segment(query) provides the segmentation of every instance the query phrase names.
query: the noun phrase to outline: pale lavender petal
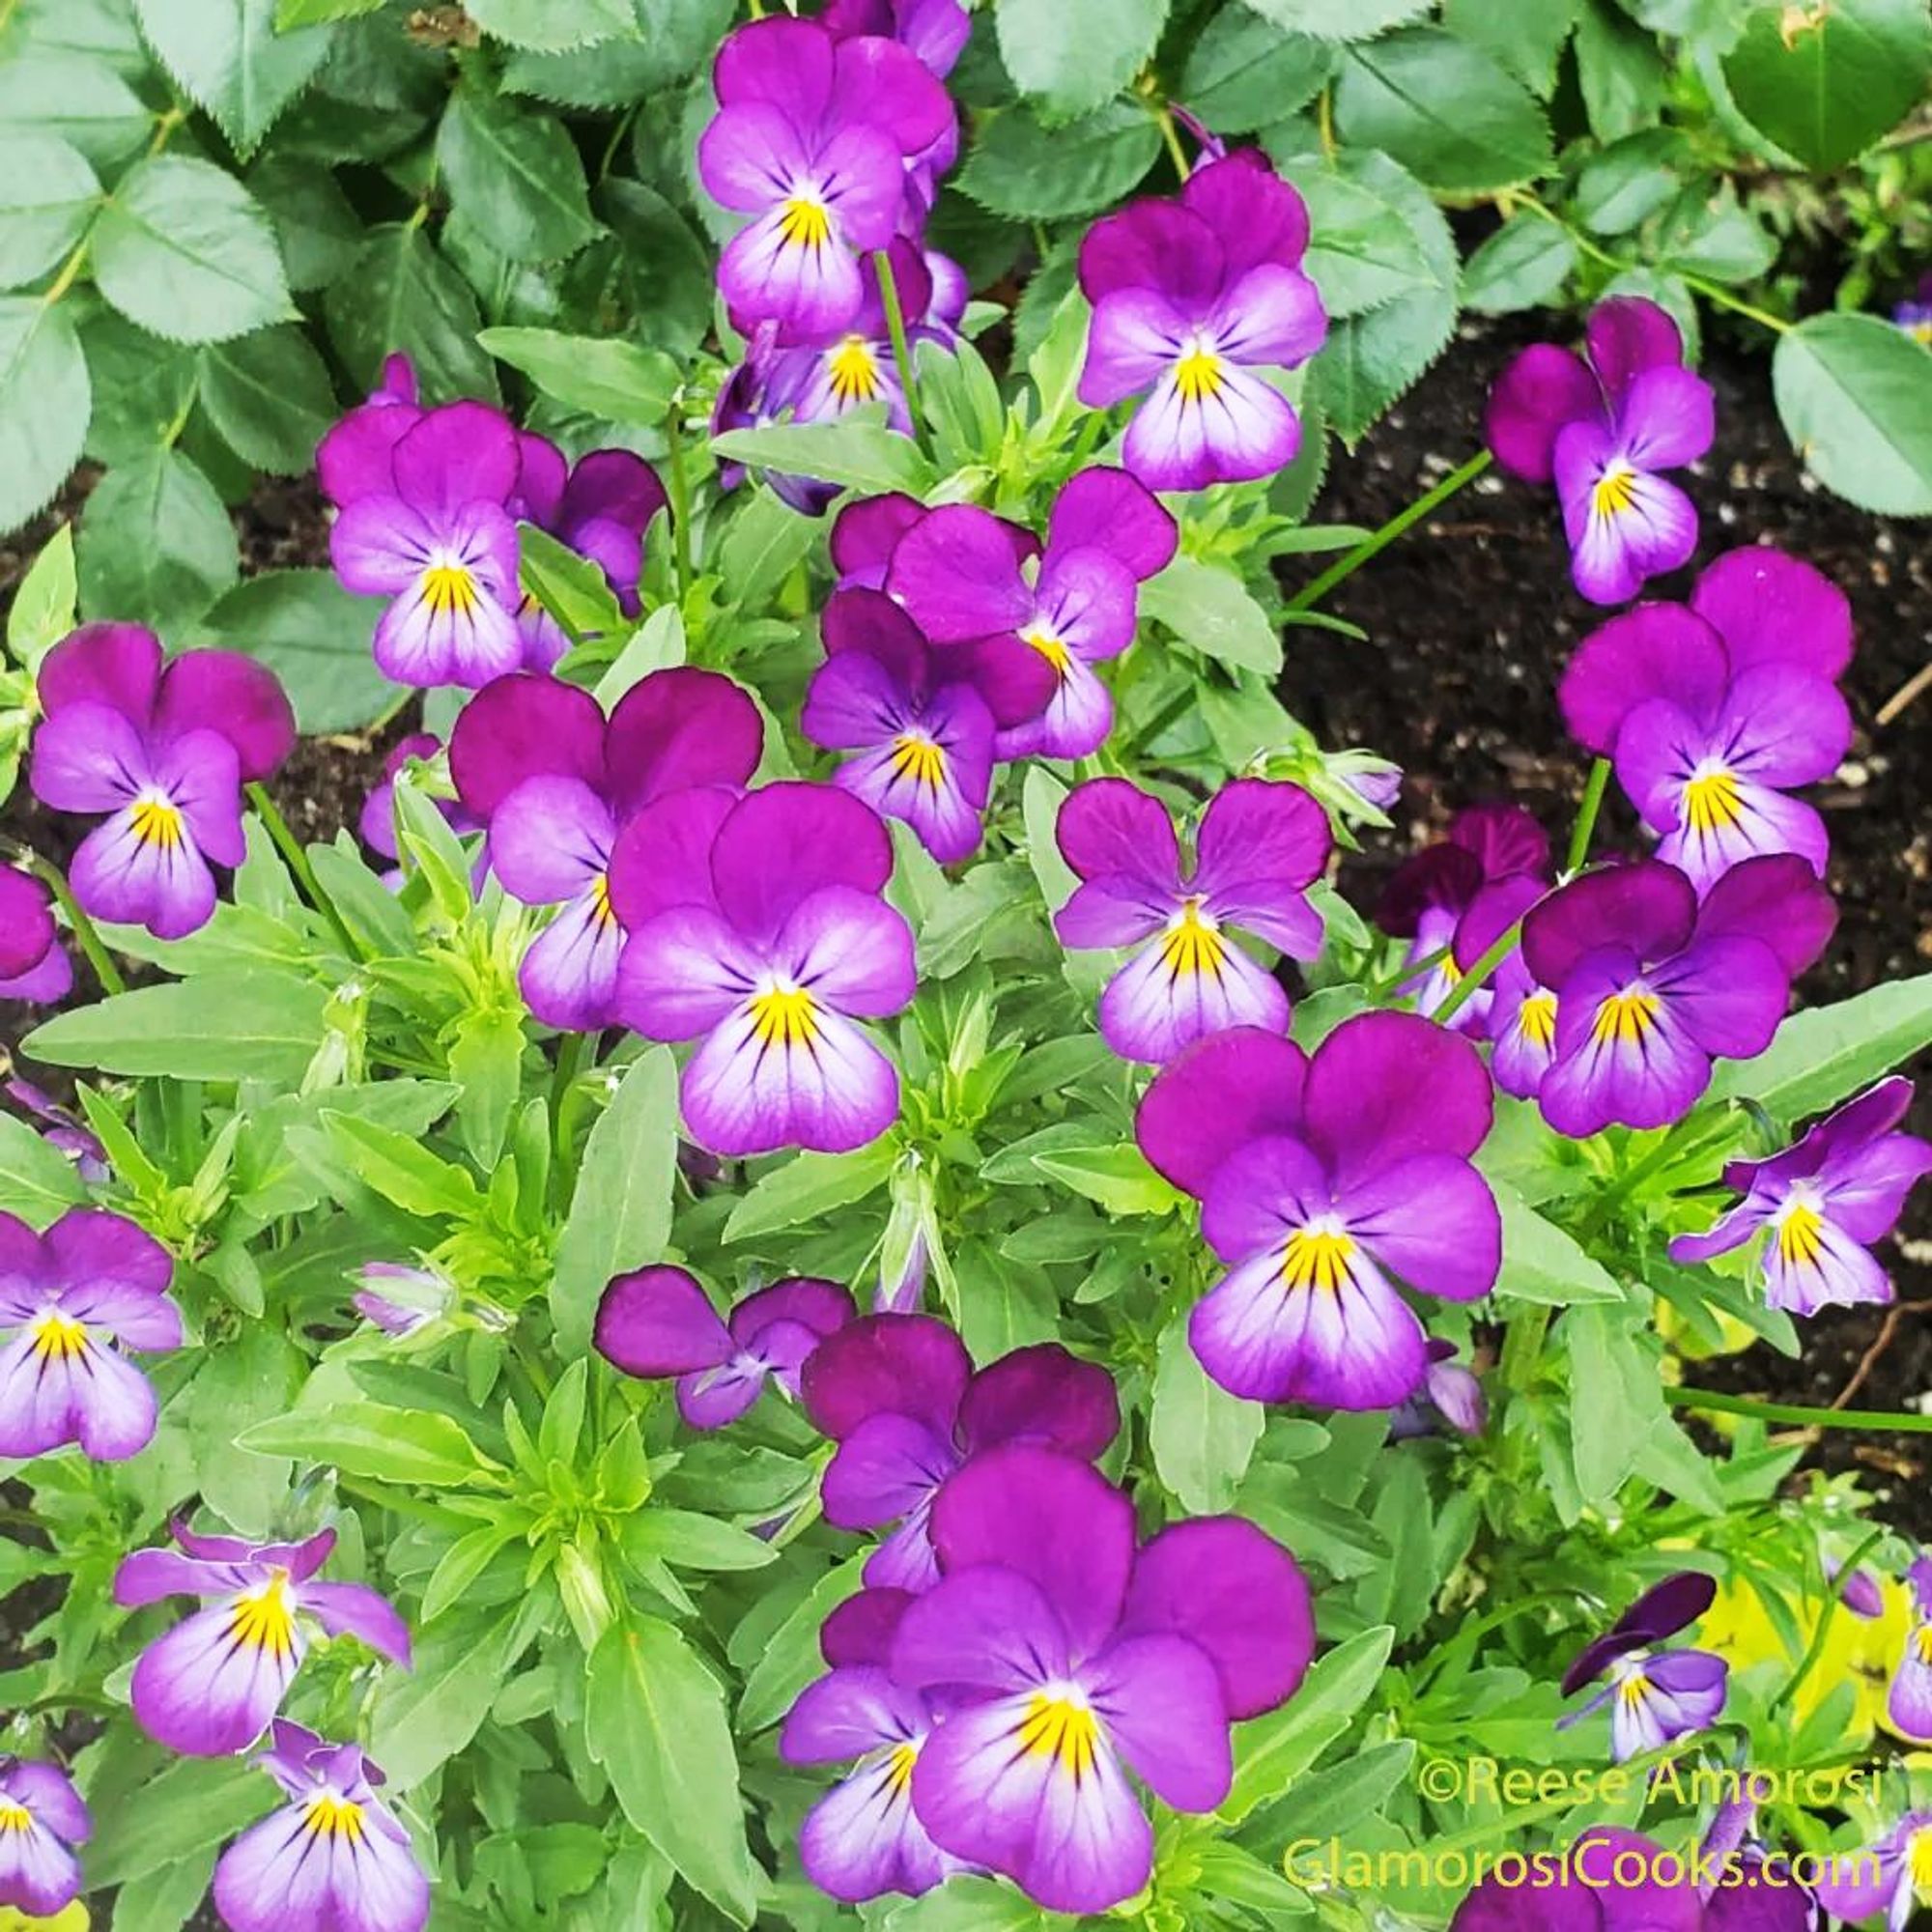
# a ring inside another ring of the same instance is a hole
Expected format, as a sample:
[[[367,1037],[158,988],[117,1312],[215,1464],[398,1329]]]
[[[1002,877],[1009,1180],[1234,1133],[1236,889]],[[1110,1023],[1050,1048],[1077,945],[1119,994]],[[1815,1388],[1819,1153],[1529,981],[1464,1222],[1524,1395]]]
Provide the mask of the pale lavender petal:
[[[1300,422],[1293,409],[1276,387],[1247,369],[1223,362],[1211,391],[1190,394],[1172,368],[1163,377],[1130,422],[1122,446],[1122,459],[1127,468],[1153,491],[1192,491],[1216,483],[1242,482],[1271,476],[1293,461],[1300,444]]]
[[[187,1755],[221,1756],[243,1750],[268,1728],[298,1670],[306,1647],[285,1584],[270,1581],[246,1598],[196,1612],[142,1652],[131,1681],[130,1697],[138,1723],[156,1740]]]
[[[123,1461],[140,1452],[154,1436],[157,1411],[155,1394],[144,1377],[112,1350],[65,1326],[42,1333],[29,1325],[0,1350],[0,1459],[26,1459],[74,1441],[95,1462]]]
[[[809,1039],[788,1025],[781,1035],[747,1003],[720,1023],[686,1065],[680,1087],[684,1119],[694,1140],[722,1157],[744,1157],[793,1145],[823,1152],[845,1152],[867,1144],[891,1127],[899,1109],[899,1085],[895,1067],[853,1021],[823,1008],[812,1015]]]
[[[373,1589],[360,1584],[305,1582],[296,1596],[300,1609],[313,1617],[329,1637],[351,1634],[392,1662],[409,1669],[412,1658],[412,1642],[408,1626],[388,1602]]]
[[[1240,1025],[1285,1034],[1291,1006],[1280,982],[1238,946],[1232,943],[1190,907],[1110,979],[1099,1000],[1098,1025],[1110,1047],[1123,1059],[1162,1065],[1197,1039]]]

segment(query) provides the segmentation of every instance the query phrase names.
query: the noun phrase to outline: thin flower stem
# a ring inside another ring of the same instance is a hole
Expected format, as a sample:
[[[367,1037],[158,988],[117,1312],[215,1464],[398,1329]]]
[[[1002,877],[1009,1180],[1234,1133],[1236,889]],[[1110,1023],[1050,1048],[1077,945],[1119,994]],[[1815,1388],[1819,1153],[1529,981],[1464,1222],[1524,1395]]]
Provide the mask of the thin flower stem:
[[[1438,1025],[1445,1025],[1517,949],[1521,934],[1521,922],[1518,921],[1500,935],[1450,990],[1442,1004],[1432,1016]]]
[[[1290,616],[1311,609],[1334,587],[1440,504],[1487,470],[1494,460],[1487,448],[1451,472],[1442,481],[1384,524],[1307,584],[1288,603]]]
[[[1567,853],[1566,872],[1573,875],[1580,870],[1587,860],[1592,839],[1612,769],[1610,759],[1600,757],[1592,763],[1578,815]]]
[[[62,265],[54,280],[41,298],[43,305],[50,306],[62,299],[71,289],[80,273],[90,248],[90,238],[84,235]]]
[[[914,440],[923,450],[926,447],[925,432],[916,391],[914,363],[907,333],[905,318],[889,254],[886,250],[875,250],[872,256],[887,322],[893,354]]]
[[[1823,1431],[1843,1430],[1932,1435],[1932,1415],[1911,1412],[1840,1409],[1768,1402],[1692,1387],[1665,1388],[1665,1398],[1672,1406],[1739,1416],[1765,1422]]]
[[[1767,1719],[1792,1701],[1814,1668],[1823,1653],[1835,1608],[1849,1588],[1863,1559],[1889,1532],[1882,1526],[1871,1531],[1860,1544],[1833,1580],[1809,1646],[1796,1669],[1766,1707]]]
[[[258,781],[248,781],[243,790],[270,837],[289,866],[311,905],[327,919],[340,943],[353,960],[361,957],[360,948],[327,894],[320,886],[307,856],[266,788]]]
[[[1366,989],[1371,1001],[1378,1001],[1409,981],[1423,978],[1453,956],[1453,944],[1445,944],[1416,960],[1404,962],[1391,973],[1371,982]]]
[[[76,940],[103,989],[112,996],[127,991],[125,980],[89,916],[78,904],[61,868],[37,852],[31,859],[32,869],[49,888],[67,918]]]
[[[675,577],[680,606],[690,591],[694,577],[690,525],[691,494],[684,445],[684,428],[682,418],[682,393],[674,398],[667,421],[667,435]]]
[[[1165,145],[1181,183],[1186,183],[1190,177],[1191,167],[1179,138],[1172,113],[1164,103],[1155,110],[1155,117]]]

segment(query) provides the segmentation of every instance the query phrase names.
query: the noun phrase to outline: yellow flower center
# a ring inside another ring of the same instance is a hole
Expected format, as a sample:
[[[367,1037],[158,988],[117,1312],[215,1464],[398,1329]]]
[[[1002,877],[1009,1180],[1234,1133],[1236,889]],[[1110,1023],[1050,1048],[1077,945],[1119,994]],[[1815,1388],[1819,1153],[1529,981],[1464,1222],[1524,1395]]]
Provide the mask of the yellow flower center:
[[[810,1047],[815,1042],[818,1033],[814,1003],[809,992],[800,987],[774,987],[753,996],[750,1006],[755,1038],[762,1046]]]
[[[1620,1679],[1615,1690],[1619,1702],[1628,1708],[1640,1704],[1650,1691],[1649,1680],[1639,1668]]]
[[[1218,977],[1228,949],[1212,917],[1202,914],[1200,898],[1188,897],[1160,938],[1160,957],[1171,978],[1178,979],[1208,973]]]
[[[1909,325],[1907,331],[1914,339],[1928,346],[1932,346],[1932,320],[1921,320]]]
[[[1932,1896],[1932,1825],[1919,1829],[1911,1838],[1908,1851],[1908,1866],[1915,1891],[1922,1897]]]
[[[1022,640],[1044,658],[1063,680],[1065,676],[1070,663],[1069,653],[1064,641],[1047,626],[1040,624],[1021,634]]]
[[[1917,1661],[1922,1665],[1932,1666],[1932,1620],[1919,1625],[1915,1631],[1911,1640],[1917,1656]]]
[[[1340,1231],[1310,1226],[1293,1231],[1283,1249],[1281,1278],[1285,1288],[1292,1291],[1313,1288],[1326,1293],[1338,1293],[1350,1279],[1350,1262],[1356,1246],[1351,1237]]]
[[[1078,1782],[1093,1773],[1100,1729],[1090,1708],[1077,1694],[1051,1695],[1041,1691],[1031,1698],[1017,1738],[1024,1754],[1050,1757]]]
[[[1802,1199],[1794,1198],[1787,1204],[1776,1225],[1776,1248],[1780,1263],[1787,1266],[1811,1265],[1818,1261],[1822,1252],[1823,1216],[1815,1207]]]
[[[463,564],[445,561],[432,564],[422,575],[419,597],[432,615],[470,616],[480,601],[479,587],[472,573]]]
[[[294,1607],[286,1571],[276,1568],[262,1588],[235,1600],[231,1612],[231,1637],[239,1644],[272,1654],[282,1660],[294,1654]]]
[[[908,1741],[894,1747],[887,1760],[887,1776],[889,1790],[895,1796],[904,1792],[909,1786],[919,1755],[919,1746]]]
[[[156,845],[171,850],[181,846],[184,837],[184,818],[180,810],[166,798],[145,795],[136,800],[130,810],[130,827],[137,840],[144,845]]]
[[[1742,817],[1743,806],[1739,782],[1734,774],[1721,766],[1694,775],[1684,789],[1685,815],[1690,830],[1694,834],[1707,835],[1734,827]]]
[[[945,753],[936,743],[919,733],[907,732],[896,737],[893,743],[890,772],[894,780],[908,779],[917,786],[937,792],[944,781],[946,770]]]
[[[1221,358],[1197,338],[1191,342],[1175,366],[1175,377],[1178,393],[1183,403],[1199,403],[1215,398],[1220,393],[1225,382]]]
[[[849,334],[826,352],[826,365],[834,400],[844,407],[876,399],[881,393],[879,362],[872,345],[862,335]]]
[[[88,1331],[82,1323],[54,1310],[49,1310],[41,1315],[28,1329],[33,1353],[43,1362],[76,1362],[86,1353],[89,1342]]]
[[[782,205],[779,233],[781,243],[817,250],[826,246],[831,240],[831,222],[829,213],[823,203],[810,196],[799,195],[789,199]]]
[[[1592,488],[1592,507],[1594,514],[1605,518],[1614,518],[1630,510],[1634,502],[1636,471],[1627,464],[1617,463],[1607,467]]]
[[[34,1823],[33,1815],[26,1807],[13,1801],[0,1800],[0,1833],[25,1833],[32,1830]]]
[[[1554,1045],[1557,1009],[1556,996],[1545,989],[1528,995],[1523,1001],[1518,1014],[1518,1027],[1524,1039],[1539,1048],[1548,1049]]]
[[[1628,991],[1605,998],[1598,1008],[1593,1026],[1593,1039],[1600,1046],[1638,1046],[1655,1030],[1660,1002],[1654,994],[1642,991]]]
[[[325,1792],[309,1800],[302,1821],[304,1830],[313,1836],[330,1839],[340,1838],[353,1845],[361,1843],[364,1833],[362,1806],[334,1793]]]
[[[592,918],[599,929],[616,924],[616,916],[612,907],[608,873],[600,872],[593,877],[589,889],[592,905]]]

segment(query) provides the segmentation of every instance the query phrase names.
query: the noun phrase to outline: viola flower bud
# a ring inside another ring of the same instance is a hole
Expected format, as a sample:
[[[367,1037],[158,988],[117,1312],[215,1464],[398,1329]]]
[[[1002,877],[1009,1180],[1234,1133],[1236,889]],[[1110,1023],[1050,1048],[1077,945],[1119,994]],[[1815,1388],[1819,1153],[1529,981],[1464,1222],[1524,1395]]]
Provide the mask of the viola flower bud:
[[[55,1765],[0,1755],[0,1905],[37,1920],[61,1915],[79,1893],[82,1875],[73,1850],[92,1835],[92,1818],[71,1781]]]
[[[373,1262],[366,1264],[356,1272],[364,1287],[352,1296],[352,1306],[366,1320],[389,1335],[399,1338],[409,1336],[447,1312],[454,1299],[450,1285],[441,1275],[431,1269],[406,1264]]]

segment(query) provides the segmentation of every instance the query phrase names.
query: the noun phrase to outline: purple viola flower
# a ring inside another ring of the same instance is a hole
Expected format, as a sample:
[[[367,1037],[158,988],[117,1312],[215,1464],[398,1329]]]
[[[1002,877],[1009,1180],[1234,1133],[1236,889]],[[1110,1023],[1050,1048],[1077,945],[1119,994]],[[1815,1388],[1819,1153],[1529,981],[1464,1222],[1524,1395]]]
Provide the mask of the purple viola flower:
[[[1914,1918],[1918,1891],[1932,1891],[1932,1809],[1908,1812],[1889,1834],[1862,1850],[1836,1854],[1826,1861],[1823,1875],[1814,1880],[1812,1889],[1827,1912],[1850,1926],[1884,1915],[1888,1932],[1904,1932]]]
[[[1585,356],[1545,343],[1517,355],[1498,380],[1488,404],[1487,440],[1502,468],[1531,483],[1556,484],[1571,551],[1573,582],[1581,596],[1600,605],[1628,602],[1648,578],[1683,566],[1697,547],[1697,517],[1689,497],[1659,473],[1690,464],[1708,452],[1714,436],[1714,398],[1710,385],[1686,367],[1678,327],[1662,308],[1641,298],[1616,298],[1601,302],[1588,318]]]
[[[354,1310],[387,1335],[399,1339],[413,1334],[449,1310],[455,1298],[450,1283],[438,1271],[413,1264],[373,1262],[364,1264],[355,1273],[363,1285],[351,1298]]]
[[[890,245],[908,209],[913,165],[932,165],[956,126],[947,91],[903,44],[875,35],[838,40],[817,21],[778,18],[741,25],[724,41],[712,75],[719,110],[699,138],[698,172],[706,190],[724,207],[752,218],[725,247],[719,272],[720,288],[742,333],[764,320],[821,339],[850,327],[865,298],[858,258]]]
[[[487,825],[491,867],[508,894],[526,904],[561,908],[525,953],[518,980],[531,1012],[546,1025],[589,1032],[613,1022],[618,968],[628,927],[612,898],[612,860],[621,829],[651,802],[691,786],[738,788],[749,781],[762,753],[763,727],[755,704],[733,681],[716,672],[681,667],[652,671],[626,692],[608,720],[587,691],[527,671],[495,681],[465,707],[452,735],[449,764],[461,803]]]
[[[1141,1149],[1159,1173],[1204,1202],[1203,1235],[1230,1270],[1192,1311],[1189,1338],[1208,1376],[1233,1394],[1266,1402],[1302,1401],[1356,1411],[1397,1406],[1426,1384],[1429,1338],[1389,1276],[1423,1293],[1468,1301],[1489,1293],[1500,1268],[1502,1228],[1494,1197],[1470,1160],[1492,1125],[1492,1091],[1479,1055],[1464,1039],[1410,1013],[1370,1012],[1343,1021],[1310,1057],[1292,1041],[1246,1027],[1208,1037],[1161,1071],[1142,1100],[1135,1127]]]
[[[46,1123],[40,1130],[42,1139],[71,1160],[81,1180],[89,1186],[100,1185],[112,1178],[104,1146],[76,1114],[56,1102],[52,1096],[34,1083],[15,1077],[0,1085],[0,1090],[24,1112]]]
[[[244,858],[241,786],[272,775],[293,749],[297,733],[289,701],[271,671],[236,652],[192,650],[163,664],[161,643],[152,633],[133,625],[93,624],[76,631],[53,647],[38,668],[38,694],[44,716],[34,736],[30,782],[37,798],[57,810],[108,816],[81,844],[71,867],[71,886],[83,910],[101,920],[144,925],[158,938],[179,938],[201,927],[213,914],[217,891],[209,862],[234,868]]]
[[[1932,346],[1932,272],[1920,278],[1913,298],[1897,303],[1892,310],[1892,320],[1898,327],[1920,343]]]
[[[1321,348],[1328,325],[1318,289],[1301,269],[1309,235],[1305,205],[1257,150],[1245,149],[1195,170],[1175,201],[1143,199],[1093,225],[1080,247],[1079,281],[1094,310],[1078,394],[1089,408],[1105,409],[1131,396],[1146,395],[1126,430],[1122,460],[1151,490],[1182,491],[1270,476],[1294,459],[1301,440],[1297,413],[1263,371],[1296,368]]]
[[[995,716],[987,698],[1005,708],[1043,702],[1053,684],[1038,661],[932,646],[901,609],[880,592],[857,589],[835,593],[823,611],[820,630],[827,656],[808,689],[800,726],[807,738],[828,749],[853,753],[833,779],[886,817],[904,819],[942,865],[964,860],[980,846],[994,760]]]
[[[1388,879],[1377,914],[1377,923],[1392,936],[1410,940],[1408,959],[1413,964],[1448,950],[1446,956],[1403,983],[1424,1015],[1435,1014],[1458,982],[1467,947],[1461,937],[1465,923],[1492,924],[1498,904],[1510,909],[1497,931],[1504,929],[1522,912],[1524,896],[1539,897],[1549,882],[1550,855],[1548,835],[1528,811],[1511,803],[1492,802],[1464,810],[1451,822],[1444,839],[1406,859]],[[1483,987],[1450,1020],[1459,1031],[1483,1033],[1494,997],[1493,988]]]
[[[972,1458],[1002,1444],[1026,1440],[1088,1462],[1101,1455],[1119,1431],[1120,1413],[1113,1380],[1106,1371],[1052,1343],[1018,1349],[976,1373],[962,1340],[944,1322],[925,1315],[875,1315],[855,1321],[810,1359],[801,1383],[805,1410],[815,1427],[839,1445],[821,1481],[826,1520],[845,1529],[894,1528],[865,1565],[870,1585],[922,1591],[938,1574],[928,1524],[934,1500],[952,1475]]]
[[[722,1320],[695,1277],[678,1266],[661,1265],[615,1277],[605,1290],[595,1318],[595,1349],[623,1373],[645,1378],[676,1378],[676,1402],[686,1423],[709,1431],[735,1421],[753,1407],[769,1378],[788,1398],[798,1398],[801,1369],[817,1347],[854,1319],[854,1305],[846,1288],[820,1278],[790,1278],[746,1296]]]
[[[317,452],[317,474],[324,494],[339,510],[363,496],[387,494],[391,489],[390,455],[396,443],[423,417],[415,373],[411,357],[397,353],[384,359],[382,382],[363,404],[350,411],[323,439]]]
[[[1757,854],[1797,853],[1822,876],[1830,848],[1825,823],[1813,809],[1785,795],[1789,789],[1830,777],[1850,746],[1853,721],[1835,683],[1851,659],[1852,634],[1847,599],[1813,568],[1773,549],[1754,547],[1725,554],[1701,574],[1690,605],[1647,604],[1612,619],[1584,640],[1565,673],[1559,696],[1573,735],[1599,756],[1613,758],[1620,785],[1660,840],[1656,852],[1705,891],[1733,865]]]
[[[1880,1082],[1813,1126],[1788,1150],[1765,1161],[1730,1163],[1724,1182],[1745,1195],[1707,1234],[1679,1236],[1669,1245],[1676,1262],[1701,1263],[1765,1236],[1756,1263],[1769,1306],[1808,1317],[1826,1306],[1890,1302],[1894,1286],[1869,1250],[1894,1228],[1912,1186],[1932,1169],[1932,1144],[1897,1129],[1914,1098],[1912,1082],[1897,1076]]]
[[[427,732],[411,734],[399,741],[385,757],[382,777],[366,797],[358,818],[358,832],[364,843],[393,864],[399,856],[394,807],[395,781],[412,761],[429,762],[442,750],[441,739]],[[436,800],[439,812],[458,837],[467,837],[485,829],[484,821],[473,813],[460,797]]]
[[[167,1294],[174,1264],[165,1248],[131,1221],[103,1210],[75,1207],[40,1236],[14,1216],[0,1212],[0,1328],[12,1331],[0,1352],[0,1459],[26,1459],[73,1442],[93,1461],[123,1461],[144,1448],[154,1435],[157,1413],[155,1392],[123,1352],[177,1350],[183,1343],[182,1316]]]
[[[919,1896],[966,1865],[935,1845],[912,1808],[911,1783],[914,1768],[940,1717],[939,1699],[893,1681],[888,1668],[893,1638],[912,1598],[900,1590],[868,1589],[842,1604],[821,1631],[821,1649],[833,1668],[803,1690],[786,1717],[778,1748],[782,1759],[793,1766],[856,1762],[851,1772],[814,1804],[800,1828],[799,1853],[809,1878],[830,1896],[855,1904],[892,1891]]]
[[[213,1872],[213,1898],[223,1922],[234,1932],[421,1932],[430,1916],[431,1884],[416,1861],[406,1829],[377,1794],[385,1778],[357,1745],[328,1745],[315,1734],[287,1720],[275,1721],[270,1746],[255,1761],[280,1787],[289,1801],[228,1845]]]
[[[848,501],[834,521],[829,542],[838,590],[858,588],[885,590],[892,555],[901,538],[929,513],[918,499],[901,492]],[[1003,523],[1021,563],[1037,554],[1037,539],[1015,524]]]
[[[1032,754],[1066,758],[1088,756],[1105,740],[1113,720],[1112,697],[1093,667],[1124,651],[1135,639],[1139,584],[1164,568],[1176,553],[1176,523],[1139,481],[1122,470],[1090,467],[1064,486],[1051,512],[1046,546],[1034,572],[1013,542],[1012,526],[973,505],[948,505],[928,513],[901,536],[893,551],[886,587],[935,644],[1025,645],[1050,668],[1053,683],[1044,709],[1022,718],[1001,716],[1000,758]]]
[[[1236,926],[1296,959],[1311,960],[1321,952],[1324,927],[1305,895],[1325,866],[1333,841],[1326,814],[1308,793],[1293,783],[1246,778],[1226,783],[1210,800],[1198,825],[1193,862],[1185,867],[1167,807],[1122,779],[1090,780],[1066,796],[1058,815],[1056,836],[1061,853],[1082,883],[1054,917],[1061,943],[1075,949],[1137,948],[1099,996],[1098,1022],[1109,1046],[1123,1059],[1163,1065],[1200,1037],[1237,1025],[1286,1033],[1291,1010],[1288,996],[1272,974],[1228,935]]]
[[[1890,1726],[1904,1737],[1921,1744],[1932,1744],[1932,1553],[1920,1554],[1908,1569],[1906,1579],[1915,1611],[1914,1622],[1889,1690],[1887,1713]]]
[[[61,1915],[79,1893],[81,1875],[74,1850],[92,1835],[92,1817],[71,1779],[53,1764],[0,1755],[0,1906],[37,1920]]]
[[[901,43],[937,78],[944,80],[957,63],[970,36],[971,18],[960,0],[830,0],[817,19],[838,41],[860,36],[880,36]]]
[[[1428,1364],[1422,1388],[1397,1407],[1391,1417],[1389,1434],[1392,1441],[1435,1435],[1441,1423],[1465,1435],[1479,1435],[1487,1426],[1488,1406],[1480,1379],[1471,1370],[1456,1362],[1457,1347],[1446,1340],[1431,1339],[1427,1348]]]
[[[1524,921],[1522,950],[1529,974],[1557,996],[1554,1057],[1537,1091],[1544,1119],[1563,1135],[1584,1139],[1613,1122],[1643,1129],[1669,1125],[1685,1116],[1709,1086],[1714,1058],[1750,1059],[1767,1050],[1787,1008],[1792,981],[1822,952],[1836,921],[1833,902],[1802,860],[1781,856],[1750,859],[1727,872],[1699,906],[1693,884],[1681,870],[1652,859],[1574,879],[1532,909]]]
[[[156,1740],[186,1755],[220,1756],[243,1750],[268,1728],[299,1666],[309,1644],[303,1619],[311,1620],[330,1637],[353,1634],[391,1662],[410,1666],[409,1630],[386,1601],[366,1585],[313,1581],[336,1544],[335,1531],[327,1528],[299,1544],[254,1545],[234,1537],[196,1535],[178,1522],[171,1527],[182,1551],[161,1548],[139,1550],[123,1559],[114,1578],[114,1600],[124,1608],[141,1608],[177,1595],[200,1596],[207,1605],[145,1649],[134,1668],[129,1696],[137,1722]]]
[[[352,591],[391,599],[374,633],[375,663],[394,682],[420,687],[450,685],[477,688],[522,666],[525,648],[515,614],[520,604],[518,544],[514,520],[506,506],[520,484],[521,455],[517,434],[502,413],[482,404],[461,401],[425,413],[389,448],[387,487],[363,490],[345,505],[330,530],[331,558],[340,581]]]
[[[932,1511],[942,1579],[905,1608],[891,1644],[890,1676],[902,1687],[944,1692],[952,1705],[911,1768],[912,1808],[936,1844],[958,1859],[1007,1874],[1047,1910],[1098,1914],[1142,1890],[1151,1871],[1152,1833],[1130,1773],[1175,1810],[1208,1812],[1225,1800],[1232,1780],[1231,1722],[1273,1710],[1298,1687],[1314,1649],[1307,1587],[1292,1556],[1247,1520],[1210,1517],[1169,1526],[1136,1553],[1133,1506],[1089,1464],[1046,1448],[1013,1442],[979,1456],[946,1485]]]
[[[782,781],[737,800],[718,787],[660,799],[630,820],[617,843],[611,869],[611,904],[628,934],[618,973],[617,1010],[624,1023],[650,1039],[700,1041],[680,1077],[683,1116],[689,1135],[711,1152],[737,1158],[791,1146],[840,1152],[867,1144],[890,1127],[899,1109],[898,1073],[858,1022],[892,1016],[909,1004],[916,986],[913,938],[902,917],[880,897],[893,868],[892,843],[883,821],[864,802],[836,787]]]
[[[1643,1594],[1608,1630],[1582,1650],[1564,1675],[1560,1688],[1565,1697],[1607,1673],[1606,1686],[1580,1710],[1560,1720],[1560,1728],[1576,1723],[1607,1704],[1611,1707],[1612,1757],[1618,1763],[1681,1737],[1708,1728],[1722,1712],[1727,1687],[1728,1663],[1713,1654],[1692,1649],[1661,1650],[1656,1647],[1706,1614],[1716,1597],[1716,1582],[1699,1572],[1674,1574]]]
[[[15,999],[34,1004],[51,1004],[65,997],[72,986],[72,967],[59,939],[49,891],[39,879],[10,867],[0,867],[0,999]]]
[[[714,406],[710,429],[714,438],[734,429],[756,429],[797,417],[801,387],[810,374],[809,352],[786,351],[780,348],[778,325],[766,321],[750,331],[743,359],[721,383]],[[821,517],[841,493],[843,487],[811,477],[767,469],[763,477],[776,496],[803,516]],[[723,460],[718,466],[717,480],[722,491],[732,492],[745,480],[746,465]]]

